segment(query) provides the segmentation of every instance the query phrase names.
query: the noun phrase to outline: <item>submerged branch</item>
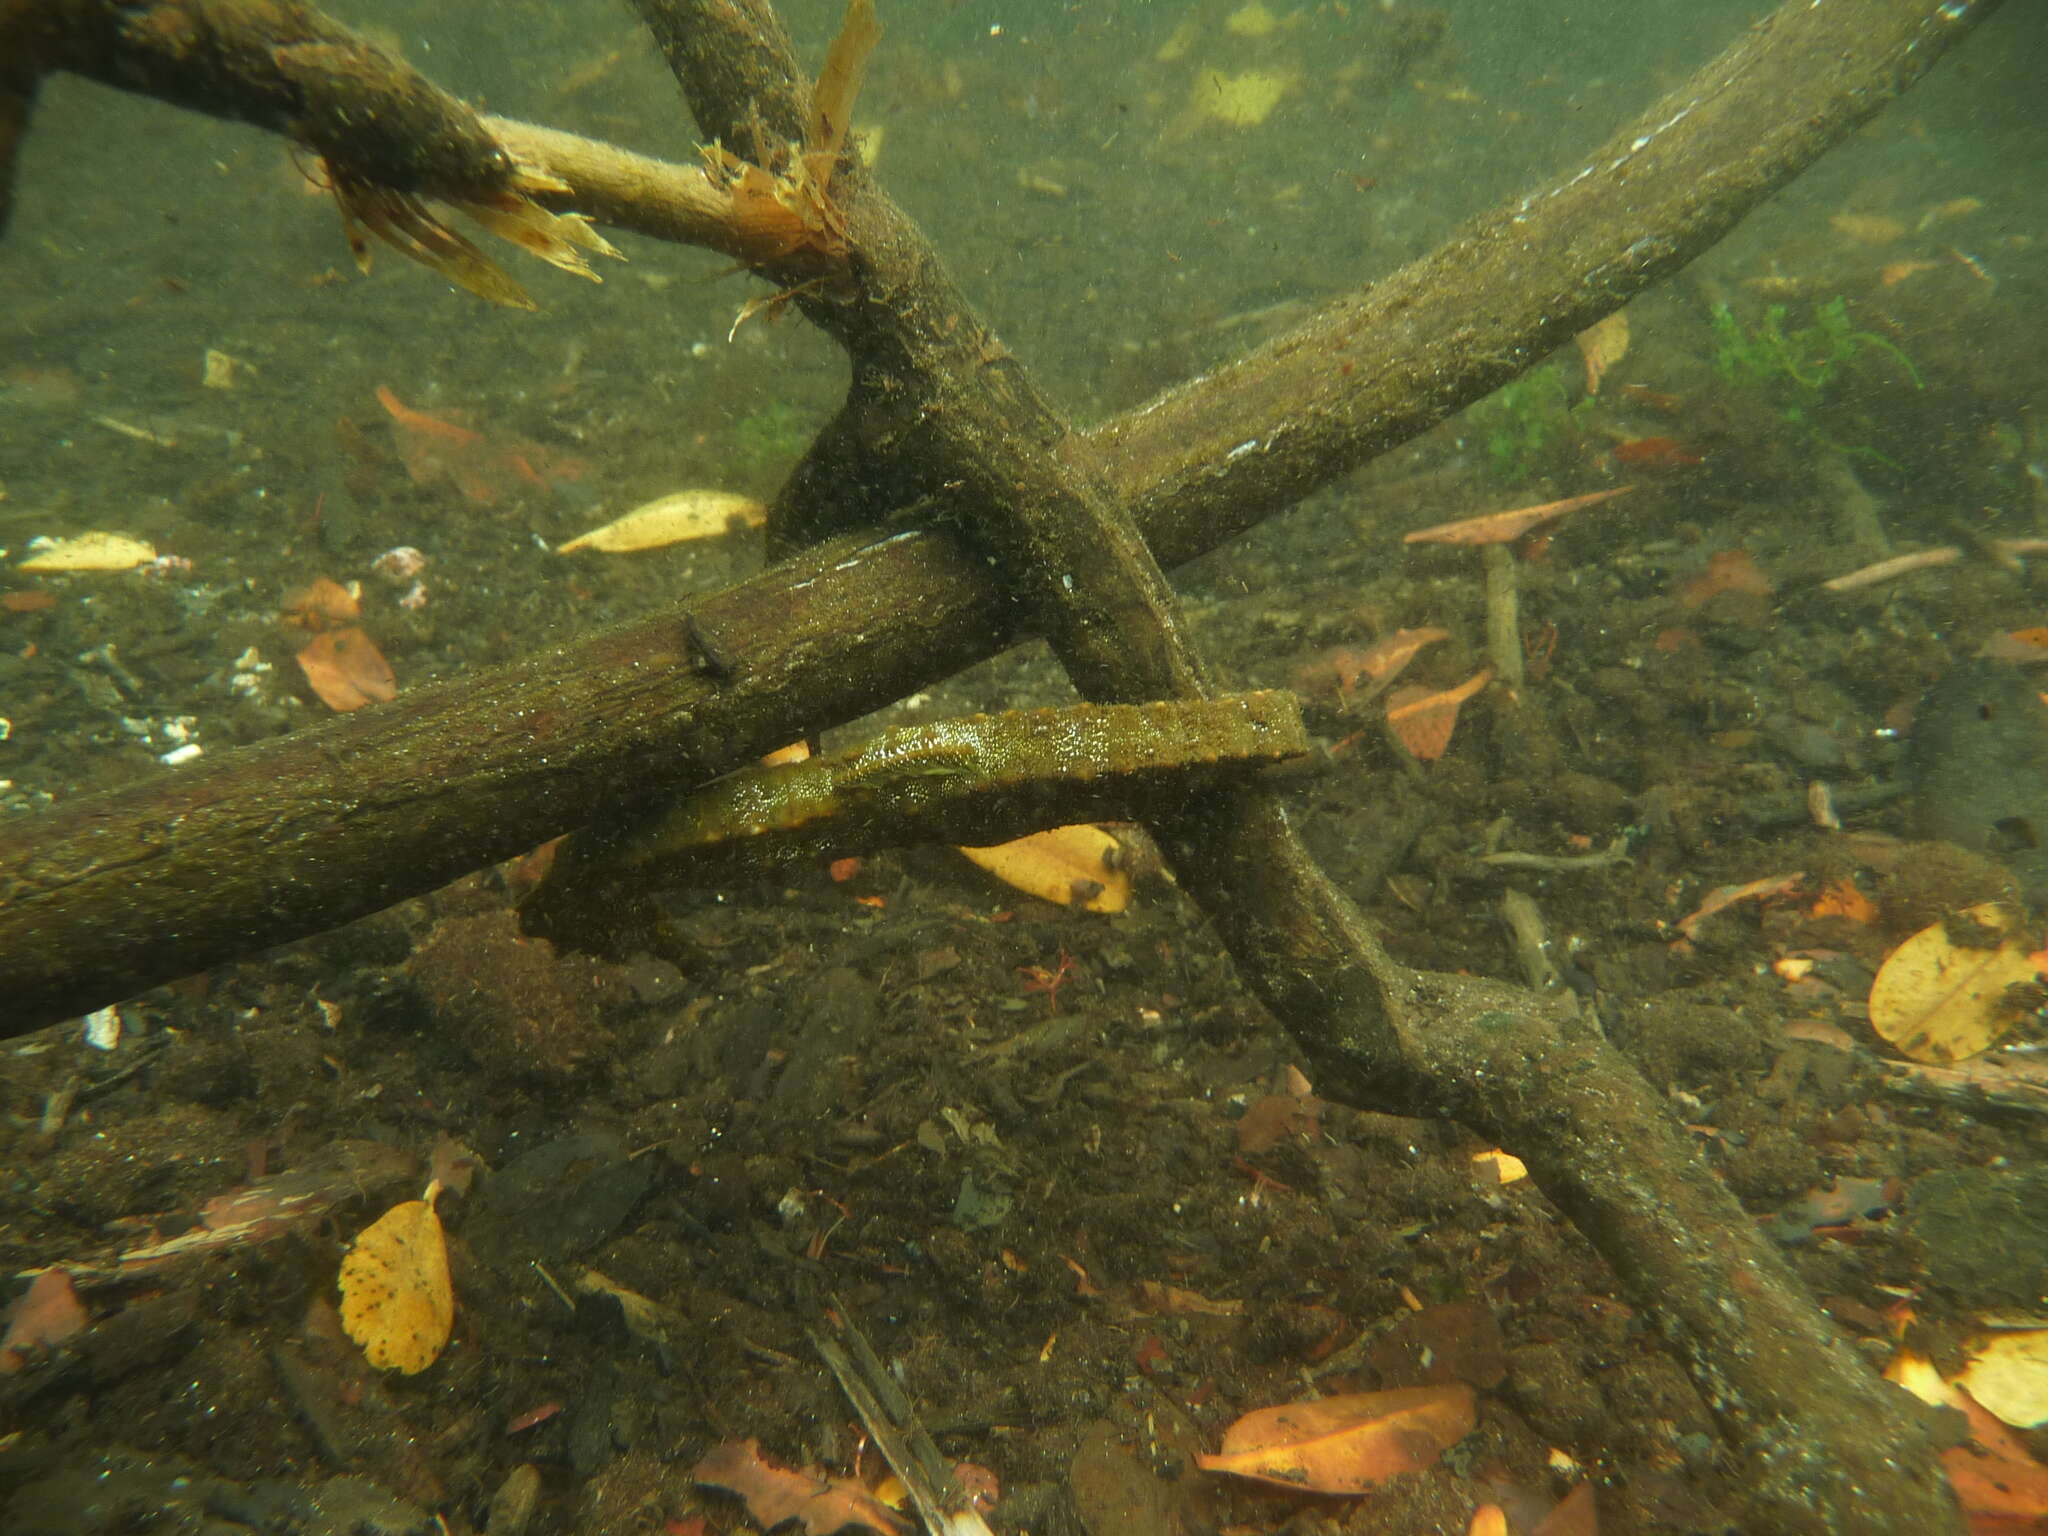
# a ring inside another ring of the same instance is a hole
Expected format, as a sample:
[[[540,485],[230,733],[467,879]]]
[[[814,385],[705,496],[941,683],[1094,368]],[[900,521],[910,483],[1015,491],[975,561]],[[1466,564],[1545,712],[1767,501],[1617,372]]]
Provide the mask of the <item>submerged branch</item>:
[[[1927,67],[1993,5],[1872,0],[1856,7],[1788,6],[1555,188],[1484,217],[1439,251],[1236,363],[1082,439],[1068,430],[935,274],[917,232],[877,198],[848,192],[848,241],[904,286],[813,310],[877,380],[900,387],[911,430],[880,468],[893,488],[958,477],[943,509],[981,520],[1082,686],[1105,697],[1201,693],[1201,661],[1174,633],[1171,598],[1155,568],[1223,539],[1477,396],[1695,254]],[[1012,629],[984,565],[950,538],[928,532],[826,545],[694,606],[183,771],[164,783],[79,800],[0,835],[0,985],[16,1031],[257,947],[361,914],[566,829],[580,808],[725,770],[790,737],[854,716],[990,652]],[[1772,1530],[1950,1531],[1959,1519],[1909,1412],[1832,1331],[1595,1024],[1518,986],[1405,971],[1309,860],[1270,798],[1217,790],[1157,822],[1177,868],[1264,999],[1305,1045],[1326,1093],[1488,1127],[1517,1150],[1660,1322],[1753,1469],[1760,1516]],[[762,0],[694,6],[642,0],[713,136],[751,115],[794,137],[807,117],[786,41]],[[851,463],[875,456],[862,397],[849,404],[833,440]],[[692,637],[710,635],[722,661],[703,670]],[[1070,602],[1051,573],[1081,571]]]

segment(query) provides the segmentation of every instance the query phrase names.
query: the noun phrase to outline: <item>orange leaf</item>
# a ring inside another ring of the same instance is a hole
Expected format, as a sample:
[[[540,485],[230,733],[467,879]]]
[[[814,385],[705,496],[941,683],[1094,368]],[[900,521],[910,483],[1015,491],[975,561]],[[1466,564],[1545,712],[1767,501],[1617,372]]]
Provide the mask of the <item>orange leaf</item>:
[[[419,437],[437,438],[459,446],[473,445],[481,441],[481,433],[404,405],[388,387],[379,385],[375,391],[376,397],[400,429]]]
[[[1461,705],[1491,681],[1492,667],[1486,667],[1465,683],[1448,691],[1432,691],[1417,687],[1399,689],[1390,697],[1386,720],[1397,740],[1420,761],[1431,762],[1442,756],[1452,738]]]
[[[1296,677],[1297,687],[1310,692],[1334,678],[1339,696],[1347,701],[1362,681],[1367,685],[1362,698],[1369,699],[1388,685],[1425,646],[1450,637],[1448,629],[1427,627],[1419,629],[1400,629],[1364,649],[1337,647],[1320,654],[1302,667]]]
[[[752,1518],[766,1530],[794,1518],[810,1536],[827,1536],[853,1524],[889,1536],[908,1530],[905,1523],[854,1479],[828,1476],[815,1467],[799,1471],[776,1463],[760,1453],[758,1439],[727,1442],[713,1448],[692,1468],[694,1481],[741,1495]]]
[[[314,630],[324,629],[331,624],[346,624],[359,617],[360,605],[358,593],[322,576],[306,586],[287,593],[281,605],[281,615],[287,623]]]
[[[1768,877],[1746,883],[1721,886],[1708,893],[1699,908],[1675,925],[1685,939],[1696,938],[1699,924],[1709,917],[1740,901],[1751,899],[1763,900],[1795,894],[1805,877],[1804,872],[1795,872],[1787,875]]]
[[[0,1375],[19,1371],[30,1358],[54,1348],[86,1329],[90,1319],[66,1271],[58,1267],[43,1271],[7,1313],[7,1326],[0,1340]]]
[[[2026,665],[2048,662],[2048,628],[2034,627],[1994,635],[1987,639],[1977,652],[1978,656]]]
[[[2048,1530],[2048,1467],[2028,1454],[2021,1440],[1960,1388],[1955,1390],[1952,1401],[1968,1417],[1971,1441],[1943,1452],[1941,1457],[1959,1502],[1968,1514],[1973,1532],[2027,1533]]]
[[[1297,1490],[1359,1495],[1389,1477],[1425,1469],[1474,1427],[1477,1396],[1468,1385],[1450,1385],[1342,1395],[1256,1411],[1241,1418],[1225,1432],[1222,1454],[1197,1456],[1200,1467]]]
[[[1704,571],[1679,583],[1675,594],[1681,606],[1690,609],[1699,608],[1721,593],[1732,592],[1762,597],[1769,596],[1774,592],[1774,585],[1747,550],[1738,547],[1720,551],[1711,556]]]
[[[389,701],[397,692],[393,670],[376,645],[360,628],[351,627],[318,634],[297,656],[297,662],[316,694],[335,712],[348,712],[374,701]]]
[[[1871,923],[1879,913],[1876,904],[1860,890],[1852,879],[1844,878],[1825,886],[1810,911],[1814,917],[1841,916],[1860,923]]]
[[[1626,494],[1636,487],[1630,485],[1553,502],[1472,517],[1413,531],[1404,536],[1404,543],[1431,542],[1473,546],[1512,541],[1532,529],[1563,514]]]
[[[1617,443],[1611,455],[1617,463],[1659,469],[1696,466],[1704,462],[1702,457],[1669,436],[1650,436]]]

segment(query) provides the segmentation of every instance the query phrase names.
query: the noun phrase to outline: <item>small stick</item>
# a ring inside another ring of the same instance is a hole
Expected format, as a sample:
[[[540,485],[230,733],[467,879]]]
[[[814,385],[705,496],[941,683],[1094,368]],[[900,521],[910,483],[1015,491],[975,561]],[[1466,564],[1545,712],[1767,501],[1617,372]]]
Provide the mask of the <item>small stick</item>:
[[[1960,559],[1962,551],[1956,546],[1942,546],[1885,559],[1821,583],[1823,590],[1839,593],[1876,585],[1908,573],[1949,565]]]
[[[1525,681],[1525,666],[1519,624],[1518,579],[1514,556],[1508,544],[1486,545],[1481,551],[1485,582],[1484,591],[1488,652],[1499,679],[1510,689],[1519,689]]]

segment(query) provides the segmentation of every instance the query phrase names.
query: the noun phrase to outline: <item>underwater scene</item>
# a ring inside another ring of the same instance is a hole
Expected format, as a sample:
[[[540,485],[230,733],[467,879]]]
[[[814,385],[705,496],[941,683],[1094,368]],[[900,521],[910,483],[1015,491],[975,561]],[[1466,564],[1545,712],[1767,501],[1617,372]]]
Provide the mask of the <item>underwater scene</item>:
[[[2048,17],[1998,0],[198,0],[0,0],[0,1529],[60,1533],[1236,1536],[2048,1532],[2048,119]]]

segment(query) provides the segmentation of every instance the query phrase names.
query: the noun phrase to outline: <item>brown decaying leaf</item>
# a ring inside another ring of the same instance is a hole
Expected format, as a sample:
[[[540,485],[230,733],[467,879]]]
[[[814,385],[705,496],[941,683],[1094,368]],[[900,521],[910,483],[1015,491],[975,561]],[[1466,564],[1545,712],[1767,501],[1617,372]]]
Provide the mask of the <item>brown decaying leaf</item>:
[[[806,128],[805,150],[816,157],[812,170],[821,193],[829,185],[862,84],[867,61],[882,32],[872,0],[849,0],[841,27],[830,46],[813,91],[812,114]]]
[[[1774,584],[1748,551],[1739,547],[1716,552],[1710,557],[1704,570],[1680,582],[1674,592],[1682,608],[1697,609],[1724,593],[1735,593],[1766,598],[1774,593]]]
[[[51,1268],[38,1275],[9,1311],[5,1335],[0,1337],[0,1376],[20,1371],[31,1357],[54,1348],[83,1331],[89,1324],[89,1317],[66,1271],[60,1268]]]
[[[349,712],[374,701],[388,701],[396,696],[396,679],[387,660],[366,633],[354,626],[318,634],[295,658],[319,699],[337,712]]]
[[[1575,340],[1584,362],[1587,395],[1598,395],[1603,374],[1629,352],[1630,330],[1626,310],[1615,311],[1576,336]]]
[[[695,1481],[740,1495],[746,1502],[749,1514],[765,1531],[790,1520],[798,1520],[807,1536],[828,1536],[852,1524],[889,1536],[907,1532],[910,1527],[855,1479],[829,1476],[816,1467],[800,1471],[776,1463],[761,1455],[758,1439],[750,1439],[717,1445],[698,1462],[691,1473]]]
[[[1409,532],[1404,536],[1403,543],[1435,542],[1465,546],[1478,546],[1511,541],[1546,522],[1570,512],[1624,495],[1637,488],[1633,484],[1542,504],[1480,515]]]
[[[1448,749],[1462,704],[1479,692],[1494,676],[1489,666],[1463,684],[1449,690],[1437,691],[1419,687],[1401,688],[1390,696],[1386,722],[1398,741],[1421,762],[1433,762]]]
[[[1237,1420],[1225,1433],[1222,1454],[1197,1456],[1200,1467],[1296,1490],[1336,1494],[1362,1494],[1390,1476],[1426,1469],[1474,1427],[1477,1397],[1469,1385],[1450,1385],[1342,1395],[1256,1411]]]

